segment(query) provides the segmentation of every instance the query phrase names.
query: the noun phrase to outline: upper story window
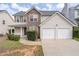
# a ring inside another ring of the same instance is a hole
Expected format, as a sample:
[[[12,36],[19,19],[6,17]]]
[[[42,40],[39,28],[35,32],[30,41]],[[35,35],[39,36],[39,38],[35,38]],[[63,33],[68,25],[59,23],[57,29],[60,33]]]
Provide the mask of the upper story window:
[[[5,24],[5,20],[3,20],[3,24]]]
[[[15,18],[15,22],[19,23],[26,22],[26,18],[22,16],[18,16]]]
[[[79,10],[77,10],[77,15],[79,15]]]
[[[19,22],[19,19],[17,19],[17,22]]]
[[[18,15],[16,18],[15,16],[15,22],[20,22]]]
[[[23,16],[20,16],[20,22],[23,22]]]
[[[36,22],[38,19],[38,15],[34,14],[31,14],[30,17],[30,21]]]
[[[26,19],[24,19],[24,22],[26,22]]]

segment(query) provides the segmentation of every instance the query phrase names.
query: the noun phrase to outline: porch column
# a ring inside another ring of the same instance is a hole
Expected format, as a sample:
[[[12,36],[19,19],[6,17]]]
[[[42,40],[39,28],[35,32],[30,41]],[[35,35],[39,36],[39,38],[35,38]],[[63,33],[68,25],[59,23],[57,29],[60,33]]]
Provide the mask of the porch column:
[[[22,37],[22,26],[21,28],[21,32],[20,36]]]

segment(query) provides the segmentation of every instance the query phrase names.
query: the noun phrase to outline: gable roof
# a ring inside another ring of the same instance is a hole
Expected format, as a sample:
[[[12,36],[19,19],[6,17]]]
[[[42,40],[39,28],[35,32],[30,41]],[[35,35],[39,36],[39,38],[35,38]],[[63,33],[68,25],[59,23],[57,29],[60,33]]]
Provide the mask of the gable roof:
[[[76,9],[78,6],[79,8],[79,4],[74,7]]]
[[[72,20],[65,16],[63,13],[60,12],[58,12],[71,22],[76,25],[78,24],[74,21],[76,20]]]
[[[74,24],[77,24],[75,21],[70,19],[60,12],[58,11],[42,11],[38,10],[34,7],[32,7],[32,8],[25,12],[26,11],[21,11],[13,15],[14,16],[23,16],[33,9],[34,9],[39,12],[42,16],[50,16],[50,17],[54,14],[58,12],[59,13],[65,17],[67,19]]]
[[[0,10],[0,12],[6,12],[6,10]]]
[[[44,24],[45,22],[49,21],[50,18],[55,15],[57,14],[61,16],[62,17],[73,26],[77,26],[77,23],[75,23],[66,17],[60,12],[54,12],[56,13],[52,14],[52,16],[51,16],[47,19],[43,21],[40,25],[40,26]]]
[[[42,14],[34,7],[33,7],[27,11],[26,14],[29,12],[34,9],[39,13]]]
[[[25,14],[25,12],[24,11],[20,11],[15,14],[12,16],[24,16]]]
[[[58,11],[39,11],[42,16],[50,16],[56,12]],[[21,11],[19,12],[18,12],[12,16],[23,16],[27,13],[25,11]]]
[[[33,9],[34,9],[39,12],[42,16],[50,16],[56,12],[58,11],[44,11],[38,10],[34,7],[33,7],[27,11],[20,11],[14,14],[13,16],[23,16]]]
[[[56,12],[58,11],[40,11],[41,15],[44,16],[50,16]]]
[[[3,14],[3,12],[8,14],[12,20],[13,22],[13,19],[11,15],[9,14],[7,10],[0,10],[0,14],[2,12]]]

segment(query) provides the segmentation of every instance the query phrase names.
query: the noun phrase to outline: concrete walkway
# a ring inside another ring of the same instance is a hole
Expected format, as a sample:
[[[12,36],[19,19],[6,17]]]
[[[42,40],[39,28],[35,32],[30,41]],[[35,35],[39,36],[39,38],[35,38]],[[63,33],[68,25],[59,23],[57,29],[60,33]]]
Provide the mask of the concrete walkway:
[[[31,41],[23,39],[20,39],[20,42],[25,45],[41,45],[41,41]]]
[[[69,40],[55,40],[51,39],[53,40],[42,40],[42,43],[44,55],[49,56],[79,56],[79,42],[71,39]]]

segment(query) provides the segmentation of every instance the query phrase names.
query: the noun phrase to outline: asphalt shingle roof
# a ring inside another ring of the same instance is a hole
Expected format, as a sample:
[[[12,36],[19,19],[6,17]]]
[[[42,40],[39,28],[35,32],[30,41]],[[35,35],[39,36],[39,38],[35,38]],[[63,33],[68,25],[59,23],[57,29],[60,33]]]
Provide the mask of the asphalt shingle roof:
[[[56,12],[58,11],[40,11],[41,15],[44,16],[50,16]]]
[[[42,16],[50,16],[59,11],[38,11],[40,12]],[[13,15],[14,16],[22,16],[26,14],[26,12],[22,11],[19,12]],[[73,21],[72,21],[65,16],[65,15],[60,12],[60,13],[73,23],[75,22]]]
[[[40,12],[42,16],[50,16],[56,12],[58,11],[38,11]],[[18,12],[12,16],[21,16],[25,15],[26,12],[22,11]]]
[[[23,11],[19,11],[21,12],[18,12],[12,16],[24,16],[25,14],[25,12]]]
[[[8,12],[5,10],[0,10],[0,12]]]

